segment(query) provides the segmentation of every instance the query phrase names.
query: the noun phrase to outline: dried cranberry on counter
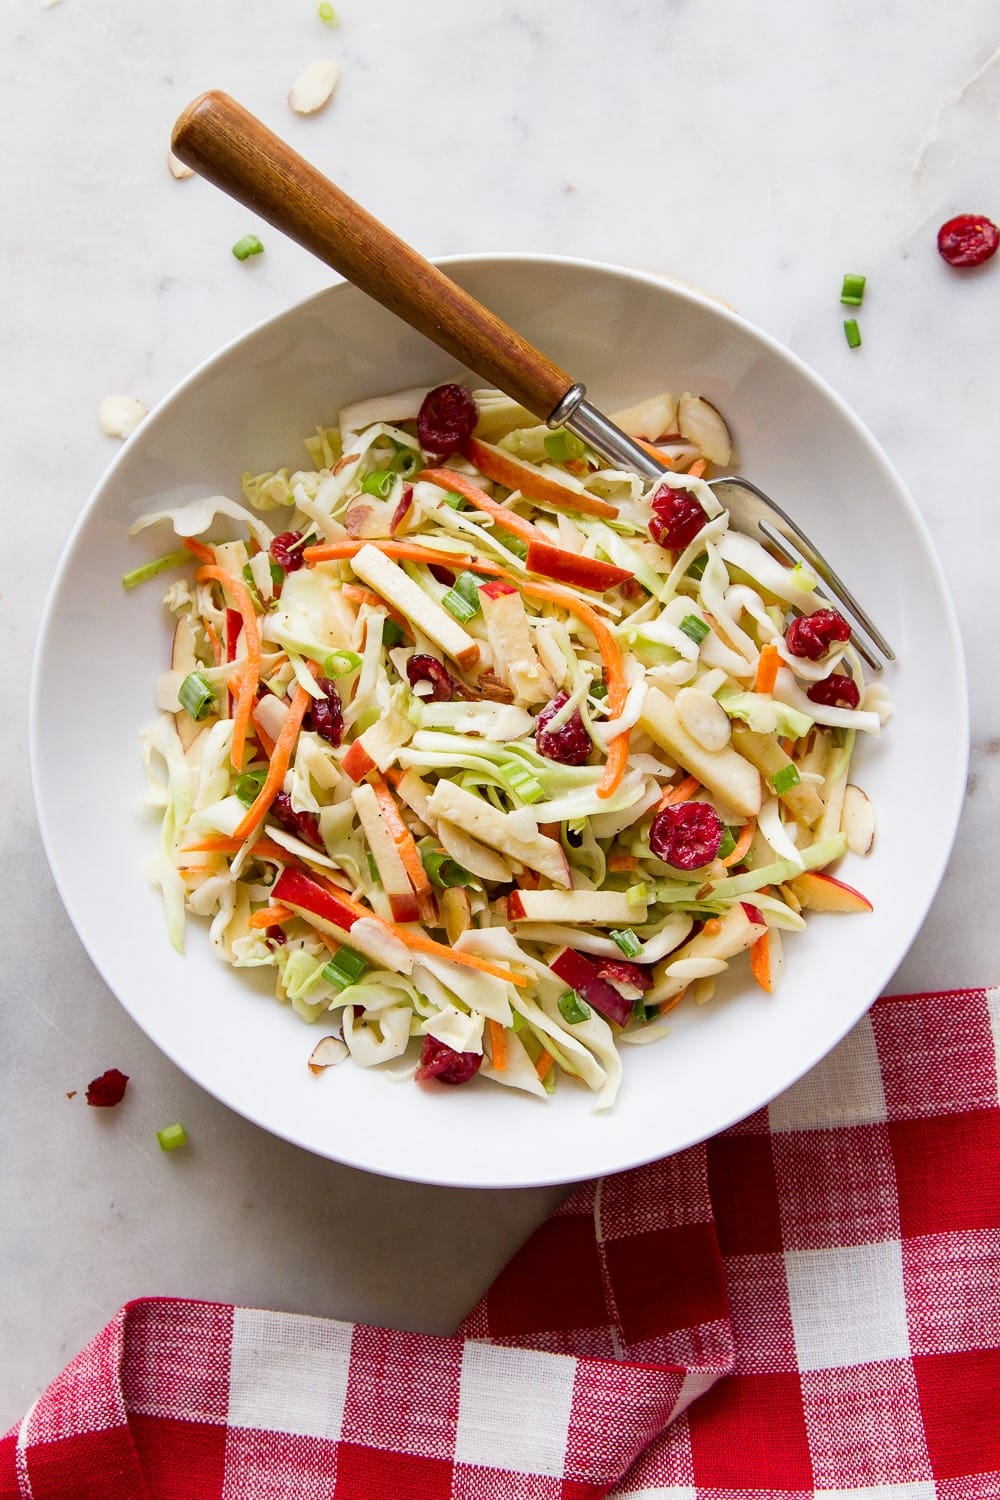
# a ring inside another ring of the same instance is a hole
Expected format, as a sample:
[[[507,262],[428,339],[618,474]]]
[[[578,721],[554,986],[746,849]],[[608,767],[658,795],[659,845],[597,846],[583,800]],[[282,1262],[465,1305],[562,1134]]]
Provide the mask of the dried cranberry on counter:
[[[464,386],[456,383],[448,383],[437,387],[428,392],[421,405],[417,420],[418,439],[424,451],[439,458],[447,456],[459,449],[473,433],[478,421],[478,409],[472,396]]]
[[[278,791],[270,807],[270,814],[292,834],[319,849],[323,848],[317,815],[309,811],[298,812],[293,808],[290,794],[284,791]]]
[[[115,1067],[108,1070],[88,1084],[86,1092],[86,1101],[88,1105],[98,1107],[112,1107],[118,1105],[124,1096],[130,1078]]]
[[[856,709],[860,701],[860,693],[857,685],[853,679],[845,674],[835,672],[810,687],[807,692],[807,697],[818,705]]]
[[[300,545],[304,533],[292,530],[278,534],[273,539],[269,548],[269,554],[272,560],[287,573],[295,572],[304,565],[303,549]]]
[[[433,1078],[444,1084],[456,1085],[468,1082],[478,1071],[483,1061],[482,1054],[464,1052],[460,1053],[429,1035],[424,1040],[419,1064],[414,1077],[419,1081]]]
[[[654,817],[650,830],[650,847],[654,855],[663,860],[674,868],[687,871],[699,869],[708,864],[717,856],[724,834],[724,825],[715,810],[705,802],[688,801],[662,808]]]
[[[1000,228],[984,215],[962,214],[946,222],[938,231],[937,242],[939,252],[949,265],[959,268],[975,267],[990,259],[1000,246]]]
[[[323,699],[312,699],[306,715],[306,726],[336,748],[340,746],[344,731],[344,721],[341,701],[335,685],[329,678],[321,677],[316,679],[317,685],[324,695]]]
[[[797,657],[816,661],[826,655],[834,644],[849,641],[851,634],[851,626],[836,610],[825,608],[793,620],[786,631],[785,641],[790,653]]]
[[[652,539],[665,548],[680,551],[689,544],[706,523],[707,519],[704,509],[691,492],[682,488],[677,489],[664,485],[655,492],[651,500],[653,515],[648,528]]]
[[[583,765],[588,759],[593,746],[578,709],[574,711],[562,727],[551,732],[545,727],[568,701],[568,695],[561,690],[557,695],[537,716],[535,737],[537,750],[541,754],[561,764],[576,766]]]
[[[455,686],[449,673],[440,660],[428,654],[418,653],[410,657],[407,663],[407,675],[411,689],[415,689],[420,683],[429,682],[432,689],[430,696],[431,701],[450,701],[455,695]]]

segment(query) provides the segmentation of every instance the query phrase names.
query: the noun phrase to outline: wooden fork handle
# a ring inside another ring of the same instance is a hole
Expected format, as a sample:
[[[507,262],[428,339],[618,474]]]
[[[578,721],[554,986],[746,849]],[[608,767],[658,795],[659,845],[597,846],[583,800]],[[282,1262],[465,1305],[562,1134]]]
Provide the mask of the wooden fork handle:
[[[572,385],[571,377],[363,209],[227,94],[212,90],[193,101],[178,118],[172,134],[172,151],[194,170],[306,248],[415,329],[544,420],[553,411]]]

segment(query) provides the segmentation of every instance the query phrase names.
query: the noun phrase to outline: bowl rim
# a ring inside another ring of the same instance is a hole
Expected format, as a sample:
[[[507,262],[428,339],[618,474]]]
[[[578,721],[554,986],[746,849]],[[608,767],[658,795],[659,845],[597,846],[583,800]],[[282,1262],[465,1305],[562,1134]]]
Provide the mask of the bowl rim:
[[[921,543],[943,607],[939,623],[958,671],[952,685],[959,712],[956,773],[939,827],[946,831],[930,890],[912,919],[912,936],[902,953],[893,953],[891,966],[874,965],[881,976],[874,994],[860,1007],[846,1006],[844,1024],[823,1051],[786,1079],[779,1095],[821,1063],[867,1012],[884,989],[921,928],[943,880],[958,831],[970,753],[968,674],[954,599],[928,527],[900,473],[867,426],[844,398],[796,353],[723,300],[669,275],[588,257],[518,250],[459,253],[434,258],[433,264],[447,272],[515,264],[568,266],[643,285],[704,309],[753,340],[787,366],[836,409],[897,494]],[[29,781],[44,853],[64,910],[93,967],[131,1019],[169,1061],[214,1098],[267,1133],[327,1159],[377,1175],[434,1186],[501,1190],[578,1183],[594,1177],[593,1171],[545,1172],[497,1182],[460,1179],[446,1172],[402,1171],[322,1150],[224,1094],[158,1038],[153,1037],[142,1020],[110,984],[92,950],[90,938],[77,923],[71,893],[65,889],[53,850],[54,837],[40,792],[41,682],[48,640],[73,553],[105,491],[136,444],[189,393],[214,366],[264,332],[352,285],[338,276],[327,285],[258,320],[204,357],[163,396],[103,469],[67,537],[49,584],[37,631],[29,687],[28,718]],[[744,1103],[722,1116],[708,1135],[698,1127],[667,1150],[641,1148],[616,1170],[625,1170],[691,1148],[741,1122],[779,1096],[765,1085],[750,1109]]]

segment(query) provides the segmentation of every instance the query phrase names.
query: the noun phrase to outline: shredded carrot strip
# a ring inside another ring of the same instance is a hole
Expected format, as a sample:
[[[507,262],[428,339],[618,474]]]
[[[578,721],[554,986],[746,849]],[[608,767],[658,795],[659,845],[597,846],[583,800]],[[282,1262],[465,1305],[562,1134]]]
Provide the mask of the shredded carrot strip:
[[[554,1061],[552,1054],[543,1049],[535,1066],[536,1073],[540,1081],[544,1082],[553,1065]]]
[[[493,1066],[497,1072],[505,1071],[507,1064],[507,1057],[506,1036],[504,1026],[489,1017],[487,1022],[489,1031]]]
[[[238,677],[239,685],[233,721],[233,732],[230,756],[233,766],[238,770],[242,770],[245,760],[246,742],[260,676],[261,659],[260,636],[257,618],[252,599],[244,583],[214,564],[196,569],[195,577],[197,582],[217,581],[229,592],[242,618],[245,654]]]
[[[204,564],[214,566],[218,562],[213,548],[190,537],[185,537],[181,539],[183,547]]]
[[[312,700],[304,687],[298,685],[272,753],[266,778],[260,792],[235,830],[234,837],[244,841],[263,820],[282,784],[291,760],[305,714]]]
[[[525,541],[546,541],[546,537],[535,525],[506,506],[492,499],[477,485],[465,476],[447,468],[434,468],[420,471],[414,477],[414,481],[427,481],[445,490],[460,494],[477,509],[492,517],[498,525]]]
[[[770,694],[774,688],[779,667],[781,663],[781,657],[776,647],[769,643],[762,647],[757,666],[754,685],[754,692]]]
[[[248,927],[252,929],[262,929],[279,924],[290,919],[296,915],[290,908],[280,904],[277,904],[261,909],[253,913],[248,920]]]
[[[700,788],[701,784],[697,778],[692,775],[689,775],[678,784],[666,789],[657,807],[657,812],[669,806],[689,800]]]
[[[751,819],[744,827],[732,851],[721,861],[727,869],[741,862],[749,849],[753,839],[756,827],[756,819]]]
[[[637,868],[639,861],[637,856],[631,854],[621,853],[609,856],[607,860],[607,869],[612,872],[620,872]]]
[[[641,438],[635,439],[639,446],[665,466],[665,468],[670,469],[674,468],[674,461],[673,457],[663,452],[656,445]]]
[[[619,515],[616,507],[591,495],[577,492],[528,467],[493,445],[472,437],[463,446],[463,454],[489,479],[502,484],[508,489],[519,491],[530,499],[557,509],[565,509],[598,517],[612,519]],[[580,472],[587,474],[586,465],[581,465]]]
[[[751,971],[758,984],[766,993],[772,993],[773,989],[770,955],[769,932],[764,932],[750,947],[750,961]]]
[[[414,891],[419,898],[432,898],[433,888],[425,870],[414,839],[401,816],[391,789],[379,775],[374,775],[370,781],[384,822],[392,837]]]
[[[229,855],[237,854],[245,841],[241,838],[222,836],[209,836],[197,842],[183,846],[182,853],[202,852]],[[252,847],[252,857],[280,864],[300,864],[297,858],[287,850],[271,840],[259,839]]]
[[[699,459],[691,464],[687,472],[691,477],[700,478],[705,472],[708,465],[706,459]]]
[[[470,567],[473,558],[428,547],[415,543],[378,538],[368,539],[348,538],[303,548],[303,556],[307,564],[329,561],[348,560],[364,547],[371,545],[390,557],[450,567]]]
[[[225,652],[221,640],[207,619],[203,624],[207,640],[212,651],[213,659],[216,666],[223,664]]]
[[[677,1007],[685,997],[688,992],[689,986],[685,986],[678,994],[663,1002],[657,1007],[659,1015],[665,1015],[669,1013]]]
[[[365,604],[381,609],[412,638],[413,633],[411,624],[402,613],[396,610],[372,590],[355,584],[341,584],[341,592],[345,598],[356,604]]]

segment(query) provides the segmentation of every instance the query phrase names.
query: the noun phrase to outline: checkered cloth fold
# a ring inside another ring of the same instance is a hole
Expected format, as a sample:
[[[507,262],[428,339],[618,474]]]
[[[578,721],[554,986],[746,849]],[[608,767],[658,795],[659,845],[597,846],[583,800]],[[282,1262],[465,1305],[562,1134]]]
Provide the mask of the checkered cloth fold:
[[[466,1500],[574,1500],[609,1494],[670,1500],[1000,1500],[1000,992],[977,991],[883,998],[827,1059],[772,1105],[702,1147],[578,1189],[528,1241],[453,1338],[440,1338],[212,1303],[152,1299],[129,1304],[40,1397],[22,1423],[0,1441],[0,1500]]]

